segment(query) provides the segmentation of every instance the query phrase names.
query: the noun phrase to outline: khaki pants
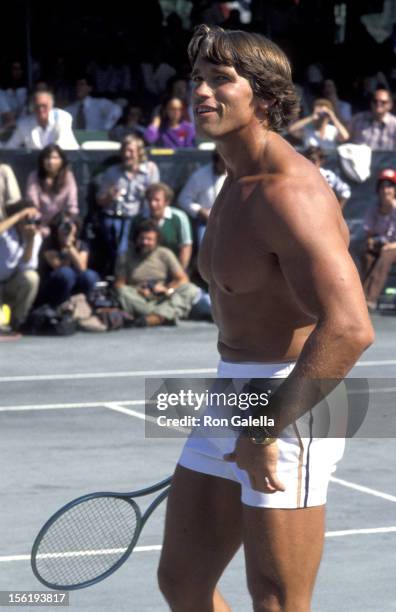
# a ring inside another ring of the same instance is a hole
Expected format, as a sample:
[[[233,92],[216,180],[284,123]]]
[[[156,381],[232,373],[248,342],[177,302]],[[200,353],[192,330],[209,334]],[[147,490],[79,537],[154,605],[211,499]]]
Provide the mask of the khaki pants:
[[[122,308],[130,314],[137,316],[152,314],[156,314],[163,317],[170,322],[182,318],[186,318],[189,314],[194,301],[199,294],[199,288],[195,285],[191,283],[185,283],[175,290],[171,296],[164,299],[160,298],[158,301],[145,298],[133,286],[124,286],[117,289],[118,295]]]
[[[31,307],[36,297],[39,285],[39,274],[34,270],[17,270],[8,281],[0,283],[0,303],[4,303],[8,304],[11,310],[11,325],[12,329],[17,329],[24,322]]]

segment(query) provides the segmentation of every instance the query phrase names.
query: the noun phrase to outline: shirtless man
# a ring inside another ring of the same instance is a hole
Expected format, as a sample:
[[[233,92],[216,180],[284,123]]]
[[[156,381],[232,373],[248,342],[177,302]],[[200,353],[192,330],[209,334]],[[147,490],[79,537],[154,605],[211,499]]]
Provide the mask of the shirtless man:
[[[290,122],[297,103],[289,63],[277,45],[259,35],[199,26],[188,48],[195,82],[194,107],[198,130],[213,139],[227,166],[227,178],[213,208],[199,258],[200,271],[209,284],[215,321],[219,329],[220,376],[230,378],[274,377],[285,378],[282,386],[304,379],[343,378],[374,338],[358,274],[348,252],[348,232],[331,191],[314,167],[276,133]],[[326,494],[329,477],[343,451],[343,439],[301,439],[294,421],[310,408],[295,399],[277,414],[273,430],[241,435],[216,446],[215,440],[189,437],[174,475],[168,505],[164,543],[159,570],[159,585],[173,612],[224,612],[231,610],[216,588],[220,576],[242,543],[245,549],[247,580],[254,611],[308,612],[323,545]],[[294,426],[295,438],[283,437],[282,430]]]

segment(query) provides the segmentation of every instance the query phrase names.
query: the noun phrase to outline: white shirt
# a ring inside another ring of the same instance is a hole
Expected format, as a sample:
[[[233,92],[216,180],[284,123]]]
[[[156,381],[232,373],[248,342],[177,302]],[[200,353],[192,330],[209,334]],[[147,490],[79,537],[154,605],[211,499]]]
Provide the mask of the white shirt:
[[[338,144],[337,137],[339,132],[335,126],[329,123],[325,126],[323,138],[321,137],[319,131],[310,126],[306,126],[303,131],[304,147],[307,148],[311,146],[318,147],[328,151],[331,150],[335,150]]]
[[[18,120],[16,127],[10,139],[5,143],[4,147],[8,149],[16,149],[22,147],[29,149],[42,149],[49,144],[56,144],[65,150],[79,149],[79,146],[75,138],[71,127],[72,123],[72,117],[68,112],[54,107],[50,112],[48,125],[44,128],[39,126],[35,115],[31,114]]]
[[[38,258],[40,249],[42,242],[42,237],[39,231],[34,235],[32,254],[31,259],[24,263],[22,260],[26,245],[20,237],[16,228],[12,227],[0,235],[0,282],[5,282],[19,269],[38,269]]]
[[[145,88],[154,95],[159,95],[163,93],[170,78],[176,75],[176,71],[173,67],[166,63],[160,63],[155,69],[151,63],[142,63],[141,66]]]
[[[226,173],[219,175],[214,173],[213,164],[212,162],[195,171],[190,177],[178,197],[178,203],[191,217],[196,217],[198,210],[194,204],[206,209],[211,209],[222,187],[226,177]]]
[[[85,130],[109,130],[114,126],[122,114],[122,110],[119,104],[117,104],[105,98],[93,98],[88,96],[82,101],[77,101],[65,108],[72,116],[74,129],[77,129],[76,120],[81,102],[83,104],[85,120],[86,123]]]

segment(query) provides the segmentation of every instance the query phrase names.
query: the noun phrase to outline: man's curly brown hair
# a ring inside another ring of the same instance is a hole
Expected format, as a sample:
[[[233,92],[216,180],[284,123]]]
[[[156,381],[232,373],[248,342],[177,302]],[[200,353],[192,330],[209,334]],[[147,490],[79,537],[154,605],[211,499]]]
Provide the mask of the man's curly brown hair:
[[[209,27],[205,25],[199,25],[196,29],[188,47],[188,52],[191,65],[194,66],[198,56],[214,64],[221,64],[234,67],[237,73],[248,80],[255,95],[262,99],[272,102],[268,109],[268,128],[276,132],[282,131],[297,115],[299,107],[299,99],[292,81],[291,66],[286,56],[280,48],[274,43],[260,34],[246,32],[238,30],[224,30],[219,27]]]

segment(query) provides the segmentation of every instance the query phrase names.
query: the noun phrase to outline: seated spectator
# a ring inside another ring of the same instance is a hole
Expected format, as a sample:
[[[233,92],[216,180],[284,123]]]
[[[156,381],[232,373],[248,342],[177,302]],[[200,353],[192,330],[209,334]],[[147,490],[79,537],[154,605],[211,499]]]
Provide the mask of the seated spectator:
[[[130,103],[124,109],[121,117],[113,128],[109,131],[109,137],[111,140],[122,141],[125,136],[130,135],[134,135],[142,137],[146,128],[140,123],[143,115],[142,109],[134,104]]]
[[[41,304],[45,303],[55,307],[67,300],[72,294],[82,293],[89,295],[99,278],[97,272],[88,268],[89,249],[86,243],[79,239],[82,223],[80,217],[75,217],[68,213],[60,213],[51,225],[51,233],[43,243],[40,255],[41,260],[40,264],[41,284],[38,302]]]
[[[351,197],[351,190],[348,184],[341,180],[339,176],[331,170],[322,166],[326,158],[323,150],[316,147],[309,147],[305,152],[305,157],[306,157],[315,164],[321,174],[334,192],[342,209],[345,205],[346,201]]]
[[[33,94],[33,114],[19,119],[15,129],[11,137],[5,144],[5,148],[12,149],[23,147],[30,149],[42,149],[49,144],[57,144],[64,149],[78,149],[79,147],[72,131],[72,118],[70,114],[63,110],[54,107],[54,99],[51,91],[40,91]]]
[[[182,100],[187,110],[187,117],[189,121],[194,122],[194,116],[192,104],[192,83],[186,78],[180,75],[176,75],[168,81],[166,89],[162,99],[167,101],[171,98],[177,98]],[[160,112],[161,103],[153,110],[153,116],[158,115]]]
[[[7,217],[0,221],[0,304],[7,304],[11,310],[11,319],[10,323],[12,331],[18,331],[25,320],[36,297],[39,285],[39,276],[37,272],[38,262],[38,255],[42,240],[35,223],[37,216],[37,209],[21,202],[6,208]]]
[[[140,138],[132,135],[124,137],[121,146],[121,163],[109,167],[102,176],[97,197],[97,202],[101,210],[100,217],[100,222],[104,243],[108,255],[109,269],[107,273],[111,274],[118,254],[125,252],[128,248],[128,239],[133,217],[140,212],[144,202],[145,191],[149,185],[159,181],[159,170],[155,163],[146,159],[144,144]]]
[[[4,164],[0,164],[0,222],[5,217],[6,207],[19,202],[21,198],[20,190],[16,178],[12,169],[9,165]]]
[[[223,160],[217,151],[214,151],[212,155],[212,162],[197,169],[189,178],[186,184],[180,193],[178,199],[178,203],[189,215],[189,216],[197,221],[198,242],[201,243],[209,216],[212,207],[223,185],[226,175],[225,165]]]
[[[349,136],[348,131],[336,116],[332,103],[328,100],[324,98],[319,98],[314,101],[313,113],[307,117],[298,120],[289,126],[289,133],[303,142],[305,148],[312,146],[320,147],[325,150],[335,150],[337,145],[348,140]]]
[[[173,97],[164,102],[161,107],[159,115],[154,116],[153,120],[145,131],[144,138],[147,143],[156,145],[160,147],[175,149],[185,147],[191,147],[195,146],[195,129],[193,124],[187,120],[187,111],[184,103],[180,98]]]
[[[44,237],[49,234],[49,225],[55,216],[61,212],[67,212],[73,215],[79,214],[77,185],[73,174],[69,167],[67,158],[63,150],[57,144],[50,144],[41,151],[38,157],[38,166],[37,170],[30,173],[28,177],[26,191],[26,199],[32,203],[39,210],[41,217],[41,230]]]
[[[72,115],[73,121],[73,128],[77,130],[109,130],[116,124],[122,113],[122,108],[117,104],[105,98],[95,98],[91,96],[93,88],[93,83],[90,77],[85,76],[76,81],[75,89],[76,101],[65,108]]]
[[[358,113],[352,117],[350,128],[351,142],[358,144],[366,144],[373,150],[396,150],[396,117],[391,112],[393,105],[391,93],[387,89],[380,88],[373,93],[371,101],[371,110]]]
[[[6,140],[10,133],[10,131],[15,124],[15,117],[11,110],[7,97],[6,92],[0,89],[0,137],[2,141]]]
[[[385,284],[392,265],[396,262],[396,170],[386,169],[379,173],[377,188],[379,199],[375,208],[368,211],[364,223],[364,227],[367,237],[365,253],[364,286],[368,305],[371,310],[375,310],[378,298]]]
[[[179,318],[186,318],[189,314],[194,302],[200,297],[200,289],[189,281],[188,277],[174,254],[168,249],[159,245],[159,229],[156,223],[150,220],[146,220],[139,227],[129,251],[119,258],[116,268],[116,278],[115,285],[122,308],[130,314],[136,317],[135,325],[140,326],[154,326],[168,324],[175,324]]]
[[[188,268],[192,253],[192,234],[189,220],[186,214],[182,211],[174,207],[170,206],[174,196],[173,190],[166,183],[154,183],[148,187],[145,194],[148,206],[148,210],[138,215],[134,219],[132,231],[138,231],[139,224],[145,219],[150,218],[157,226],[160,233],[160,241],[161,245],[170,249],[177,256],[184,270]]]

